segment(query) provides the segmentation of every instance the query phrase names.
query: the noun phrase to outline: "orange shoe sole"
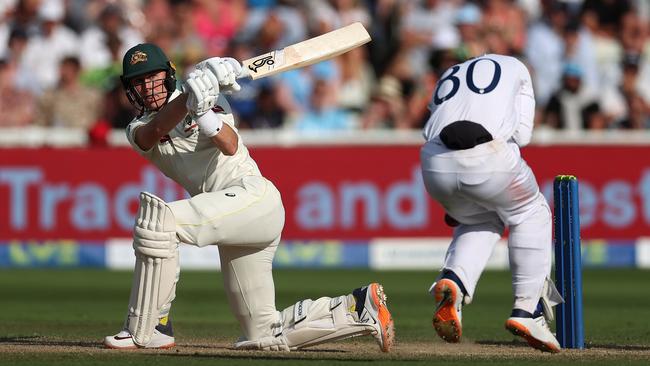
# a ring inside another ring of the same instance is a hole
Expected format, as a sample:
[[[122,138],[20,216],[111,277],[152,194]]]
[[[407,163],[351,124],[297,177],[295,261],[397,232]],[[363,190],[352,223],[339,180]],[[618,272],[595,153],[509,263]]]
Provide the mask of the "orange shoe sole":
[[[462,327],[460,318],[454,304],[459,295],[455,286],[448,284],[449,280],[443,279],[437,282],[434,289],[434,297],[436,302],[441,304],[435,313],[432,322],[433,326],[440,337],[447,342],[452,343],[459,343],[462,335]]]
[[[551,343],[543,342],[533,337],[528,329],[528,328],[517,322],[512,320],[508,320],[505,324],[505,328],[513,334],[521,337],[525,339],[530,346],[536,349],[546,352],[557,353],[561,350]]]
[[[394,322],[386,304],[387,298],[384,291],[383,286],[377,283],[373,283],[369,285],[368,291],[371,293],[373,302],[377,304],[378,312],[378,320],[382,329],[382,333],[381,335],[382,341],[381,350],[384,352],[389,352],[393,346],[395,333],[394,328]]]

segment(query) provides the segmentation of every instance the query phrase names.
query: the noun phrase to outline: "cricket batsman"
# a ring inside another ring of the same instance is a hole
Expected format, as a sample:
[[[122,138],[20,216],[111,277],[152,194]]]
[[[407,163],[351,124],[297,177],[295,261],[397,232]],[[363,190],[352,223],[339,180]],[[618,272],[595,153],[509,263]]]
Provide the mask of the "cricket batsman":
[[[122,331],[104,338],[105,347],[119,349],[142,348],[172,348],[175,344],[170,317],[170,310],[179,276],[179,246],[181,242],[199,247],[218,245],[225,290],[231,310],[241,326],[242,336],[233,346],[237,349],[288,351],[359,335],[373,335],[382,351],[388,352],[394,342],[393,321],[386,305],[386,296],[381,285],[374,283],[356,289],[347,295],[301,300],[281,311],[276,311],[272,263],[284,227],[285,214],[280,195],[273,183],[263,177],[237,131],[231,110],[223,95],[238,91],[240,87],[236,80],[241,71],[241,63],[231,58],[211,58],[199,63],[184,83],[184,91],[177,89],[174,66],[160,48],[153,44],[138,44],[124,55],[122,82],[128,99],[141,112],[127,127],[126,134],[134,150],[187,190],[191,198],[168,203],[150,193],[142,191],[133,234],[133,246],[136,260],[127,316]]]
[[[440,337],[448,342],[459,342],[462,334],[461,309],[473,299],[477,283],[496,244],[503,234],[505,227],[509,228],[508,249],[514,296],[513,309],[505,324],[506,329],[523,338],[533,347],[547,352],[559,352],[561,347],[547,325],[553,318],[552,307],[563,301],[550,278],[552,247],[552,217],[548,204],[539,189],[533,172],[520,155],[520,149],[529,143],[532,136],[535,102],[530,75],[526,66],[515,58],[496,54],[488,54],[451,67],[441,76],[429,106],[431,113],[423,131],[426,142],[421,149],[421,167],[425,186],[430,196],[439,202],[446,211],[445,221],[455,227],[441,273],[429,290],[437,304],[432,324]]]

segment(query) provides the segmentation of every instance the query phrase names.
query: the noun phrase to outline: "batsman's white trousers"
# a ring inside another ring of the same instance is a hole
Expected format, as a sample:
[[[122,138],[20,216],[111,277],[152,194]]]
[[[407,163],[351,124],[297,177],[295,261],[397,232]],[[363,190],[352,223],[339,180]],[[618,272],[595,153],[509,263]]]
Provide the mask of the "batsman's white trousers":
[[[450,150],[436,138],[424,144],[421,150],[421,164],[424,184],[429,194],[442,205],[448,214],[461,224],[455,228],[452,241],[448,249],[443,269],[453,270],[462,281],[469,295],[473,296],[478,281],[496,244],[504,232],[504,226],[509,228],[508,250],[514,293],[514,307],[530,312],[534,311],[541,295],[545,280],[550,274],[552,250],[552,217],[548,204],[540,191],[532,170],[520,156],[518,145],[497,139],[466,150]]]
[[[275,307],[275,292],[272,274],[272,262],[284,226],[285,214],[279,191],[271,182],[260,176],[251,176],[242,178],[242,186],[233,186],[220,191],[203,193],[189,199],[172,202],[168,204],[173,212],[177,225],[177,233],[181,242],[202,247],[208,245],[218,245],[225,288],[231,309],[241,325],[242,331],[247,339],[256,339],[271,335],[272,325],[278,322],[278,313]]]

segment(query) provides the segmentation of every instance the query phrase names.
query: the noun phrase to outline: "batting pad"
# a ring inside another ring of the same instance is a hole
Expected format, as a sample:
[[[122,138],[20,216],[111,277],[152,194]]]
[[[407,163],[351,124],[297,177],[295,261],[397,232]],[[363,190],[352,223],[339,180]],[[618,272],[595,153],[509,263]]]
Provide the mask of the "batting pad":
[[[146,346],[151,340],[155,327],[164,310],[168,312],[171,302],[174,298],[179,266],[178,257],[178,240],[176,235],[175,220],[173,213],[163,200],[144,191],[140,196],[140,206],[134,230],[134,239],[133,246],[135,251],[136,259],[131,294],[129,302],[129,315],[128,328],[132,335],[135,343],[140,346]]]
[[[323,297],[313,301],[309,299],[300,301],[282,311],[283,321],[283,334],[290,349],[294,350],[351,337],[371,334],[375,329],[370,325],[358,322],[354,309],[356,302],[351,295],[332,298]]]

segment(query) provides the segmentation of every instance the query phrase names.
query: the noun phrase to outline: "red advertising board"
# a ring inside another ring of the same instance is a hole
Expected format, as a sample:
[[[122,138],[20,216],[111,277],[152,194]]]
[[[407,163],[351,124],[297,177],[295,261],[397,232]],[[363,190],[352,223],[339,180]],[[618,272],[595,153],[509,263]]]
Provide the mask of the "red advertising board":
[[[450,236],[451,230],[443,224],[443,212],[425,193],[420,176],[418,146],[304,146],[300,147],[257,147],[250,150],[264,174],[276,184],[282,193],[287,215],[284,239],[366,239],[382,237]],[[137,206],[137,195],[142,190],[150,191],[169,201],[184,198],[186,193],[127,147],[102,149],[2,149],[0,156],[0,241],[13,239],[24,240],[61,239],[94,240],[129,236]],[[650,235],[650,146],[532,146],[523,150],[524,157],[533,169],[545,195],[550,198],[553,177],[558,174],[575,174],[580,182],[582,238],[627,239]]]

